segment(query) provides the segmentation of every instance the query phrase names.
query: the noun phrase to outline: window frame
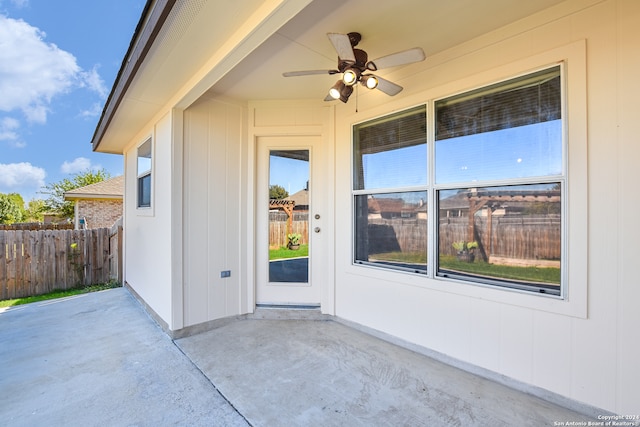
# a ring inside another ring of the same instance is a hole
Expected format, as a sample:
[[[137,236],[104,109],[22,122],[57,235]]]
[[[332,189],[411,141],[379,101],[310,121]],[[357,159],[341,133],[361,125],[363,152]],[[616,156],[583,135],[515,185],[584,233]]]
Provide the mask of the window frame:
[[[439,101],[494,87],[496,93],[501,93],[500,85],[522,78],[526,78],[535,74],[558,68],[560,80],[561,160],[561,170],[559,174],[549,175],[504,178],[496,179],[483,179],[467,181],[456,180],[443,183],[438,183],[435,178],[436,172],[436,141],[435,136],[436,130],[427,127],[432,143],[429,147],[430,167],[431,176],[429,190],[433,195],[430,201],[434,209],[431,216],[433,223],[433,243],[432,276],[437,280],[452,280],[470,284],[495,288],[503,288],[519,292],[563,299],[567,289],[565,267],[567,246],[566,237],[566,219],[564,190],[567,186],[566,178],[567,166],[567,152],[566,148],[568,144],[566,128],[567,113],[566,108],[566,75],[564,62],[559,62],[546,65],[502,79],[462,91],[456,94],[438,97],[430,100],[434,121],[436,117],[436,105]],[[543,184],[560,183],[561,214],[560,237],[560,283],[557,291],[546,286],[537,286],[533,283],[523,284],[496,277],[479,278],[470,275],[451,273],[442,270],[440,265],[439,230],[440,222],[439,195],[441,191],[477,188],[486,188]]]
[[[151,135],[136,147],[136,209],[142,211],[150,211],[153,206],[153,187],[154,189],[153,181],[154,145]],[[148,152],[149,164],[148,169],[140,171],[140,158],[148,158],[140,154],[142,149],[147,144],[149,144]],[[148,193],[149,203],[142,203],[144,183],[147,179],[148,181],[149,195]]]
[[[562,296],[560,297],[501,287],[483,285],[452,279],[435,277],[430,267],[427,276],[400,274],[396,271],[381,268],[354,264],[352,251],[349,272],[370,281],[383,280],[399,286],[417,287],[474,298],[584,319],[588,314],[587,306],[588,296],[588,200],[587,169],[588,137],[586,40],[581,39],[543,52],[524,55],[519,59],[478,70],[463,77],[435,86],[420,93],[382,105],[376,109],[378,117],[385,111],[397,111],[430,100],[446,97],[503,81],[560,63],[565,64],[562,102],[566,104],[563,120],[563,133],[566,139],[563,150],[565,185],[562,191],[562,213],[565,225],[562,231],[564,244],[562,282]],[[429,221],[428,240],[434,240],[436,221]],[[437,254],[429,247],[428,265],[435,265]],[[435,191],[430,191],[428,202],[433,208],[437,207]],[[428,127],[428,142],[430,151],[434,143],[434,132]],[[434,117],[433,102],[428,102],[427,107],[427,117]],[[432,167],[429,171],[429,183],[434,181],[434,171]],[[349,138],[353,138],[353,130],[350,126]],[[353,222],[355,214],[352,205],[351,217]],[[352,242],[355,238],[355,229],[352,228]],[[350,180],[350,195],[354,184]],[[353,157],[353,144],[349,154]]]

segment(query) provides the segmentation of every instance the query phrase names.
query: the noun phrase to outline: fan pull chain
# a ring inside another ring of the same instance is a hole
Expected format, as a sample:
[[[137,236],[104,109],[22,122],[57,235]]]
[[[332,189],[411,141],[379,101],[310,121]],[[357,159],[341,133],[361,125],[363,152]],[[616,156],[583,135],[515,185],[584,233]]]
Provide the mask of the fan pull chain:
[[[356,101],[355,112],[358,113],[358,108],[359,90],[359,86],[360,85],[356,84]]]

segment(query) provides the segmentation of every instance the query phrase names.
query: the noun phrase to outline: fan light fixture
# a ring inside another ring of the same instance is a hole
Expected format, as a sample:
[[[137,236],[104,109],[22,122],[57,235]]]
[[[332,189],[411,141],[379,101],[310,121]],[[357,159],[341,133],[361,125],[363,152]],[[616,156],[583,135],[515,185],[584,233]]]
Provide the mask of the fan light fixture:
[[[347,34],[331,33],[327,34],[338,55],[338,64],[337,69],[296,71],[282,73],[284,77],[324,74],[332,75],[341,73],[342,77],[331,88],[325,101],[339,100],[346,103],[353,92],[353,87],[359,82],[368,89],[377,89],[390,96],[395,96],[403,90],[401,86],[376,75],[363,73],[375,72],[382,69],[423,61],[425,57],[424,51],[418,47],[405,50],[381,57],[372,61],[368,61],[368,55],[364,50],[356,48],[361,39],[361,35],[355,31]]]
[[[342,79],[337,81],[334,85],[329,91],[329,96],[334,99],[338,99],[344,103],[346,103],[353,91],[353,87],[345,85]]]
[[[356,84],[359,79],[360,75],[359,76],[360,73],[355,70],[351,69],[349,69],[344,72],[342,79],[345,85],[350,86],[354,86],[352,85]]]
[[[375,76],[371,75],[363,75],[361,79],[361,83],[366,87],[369,89],[373,89],[377,88],[378,84],[378,80]]]

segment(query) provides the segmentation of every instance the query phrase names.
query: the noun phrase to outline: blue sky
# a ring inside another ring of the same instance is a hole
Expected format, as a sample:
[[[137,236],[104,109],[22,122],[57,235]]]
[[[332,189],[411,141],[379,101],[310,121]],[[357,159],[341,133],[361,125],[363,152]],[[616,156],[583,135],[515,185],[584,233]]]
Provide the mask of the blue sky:
[[[43,185],[54,183],[89,169],[105,169],[113,176],[123,174],[122,156],[93,153],[90,142],[103,107],[113,84],[146,1],[142,0],[0,0],[0,193],[21,193],[26,203],[33,198],[47,198],[38,192]]]
[[[309,179],[309,161],[291,159],[272,155],[270,158],[270,174],[269,185],[280,185],[291,195],[305,188]]]
[[[562,174],[562,123],[560,119],[535,124],[479,133],[436,141],[435,146],[436,184],[463,183],[529,177],[558,175]],[[423,186],[427,185],[427,144],[422,144],[383,152],[364,155],[364,189],[373,189],[400,187]]]

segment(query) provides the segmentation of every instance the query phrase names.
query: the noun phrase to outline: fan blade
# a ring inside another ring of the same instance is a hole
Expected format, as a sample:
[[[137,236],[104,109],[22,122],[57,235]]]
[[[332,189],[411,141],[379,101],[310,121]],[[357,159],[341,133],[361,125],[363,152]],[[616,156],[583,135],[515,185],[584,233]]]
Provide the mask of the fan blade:
[[[396,84],[392,82],[382,78],[378,76],[375,76],[378,81],[377,89],[390,96],[395,96],[403,90],[403,87]]]
[[[354,63],[356,60],[350,40],[348,35],[336,33],[328,33],[327,35],[332,43],[334,47],[337,52],[340,59],[346,61],[350,61]]]
[[[371,61],[366,66],[373,71],[396,66],[423,61],[426,57],[424,51],[420,48],[414,48],[388,55]],[[373,68],[368,67],[373,63]]]
[[[337,70],[308,70],[304,71],[294,71],[282,73],[284,77],[289,77],[302,76],[311,75],[326,74],[331,75],[339,73],[339,71]]]

